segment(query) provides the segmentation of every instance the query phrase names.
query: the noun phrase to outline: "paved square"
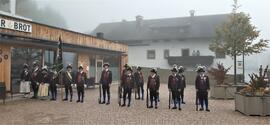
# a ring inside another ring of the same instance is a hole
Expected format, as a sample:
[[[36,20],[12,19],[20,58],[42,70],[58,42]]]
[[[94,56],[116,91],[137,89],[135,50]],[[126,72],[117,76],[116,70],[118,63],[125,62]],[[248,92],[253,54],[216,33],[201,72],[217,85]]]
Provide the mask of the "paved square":
[[[119,107],[117,103],[117,85],[113,85],[111,92],[112,94],[111,105],[99,105],[97,100],[98,96],[98,89],[90,89],[86,90],[86,96],[85,103],[76,103],[77,94],[74,94],[73,102],[63,102],[59,100],[55,102],[38,100],[26,99],[8,102],[6,105],[0,104],[0,125],[84,125],[101,124],[107,125],[114,124],[118,125],[123,124],[142,124],[149,125],[153,124],[166,125],[176,124],[194,125],[200,124],[204,125],[218,125],[216,124],[225,125],[270,125],[270,117],[246,116],[238,112],[234,111],[234,100],[210,100],[209,103],[211,112],[199,111],[195,111],[195,97],[194,86],[188,86],[185,92],[185,98],[186,104],[181,106],[183,111],[168,109],[168,92],[166,84],[161,84],[160,95],[161,101],[158,109],[147,109],[146,106],[145,101],[138,100],[134,100],[134,95],[133,95],[131,108],[123,107]]]

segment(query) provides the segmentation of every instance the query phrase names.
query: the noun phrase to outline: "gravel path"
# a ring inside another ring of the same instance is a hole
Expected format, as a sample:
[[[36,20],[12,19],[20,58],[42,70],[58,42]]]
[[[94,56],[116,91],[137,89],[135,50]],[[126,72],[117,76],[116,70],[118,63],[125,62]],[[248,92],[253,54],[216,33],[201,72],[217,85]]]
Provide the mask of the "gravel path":
[[[133,95],[131,108],[125,107],[119,107],[117,103],[117,85],[112,86],[112,97],[110,105],[99,105],[97,100],[98,94],[98,89],[90,89],[86,90],[86,96],[85,103],[76,103],[77,96],[75,93],[73,102],[63,102],[59,100],[54,102],[47,100],[36,100],[26,99],[8,102],[6,105],[0,104],[0,125],[92,125],[97,124],[106,125],[115,124],[119,125],[124,124],[142,124],[149,125],[153,124],[168,125],[199,125],[197,124],[204,125],[244,125],[270,125],[270,117],[246,116],[238,112],[234,111],[234,100],[210,100],[209,103],[211,112],[199,111],[195,111],[195,105],[194,86],[188,86],[185,92],[185,97],[186,104],[181,106],[183,111],[168,109],[168,93],[166,84],[161,84],[160,95],[161,101],[158,109],[147,109],[145,105],[145,101],[138,100],[134,100],[134,95]]]

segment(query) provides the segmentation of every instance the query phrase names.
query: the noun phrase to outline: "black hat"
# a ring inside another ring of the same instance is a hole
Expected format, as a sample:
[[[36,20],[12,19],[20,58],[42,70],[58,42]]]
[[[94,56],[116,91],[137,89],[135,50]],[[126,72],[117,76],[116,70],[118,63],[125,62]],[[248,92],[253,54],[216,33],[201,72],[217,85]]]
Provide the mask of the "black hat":
[[[83,69],[83,66],[81,65],[80,64],[79,69]]]
[[[110,64],[109,63],[105,63],[104,62],[103,67],[108,66],[109,68]]]
[[[43,70],[48,71],[48,68],[45,64],[42,68],[42,72]]]
[[[24,70],[25,68],[29,69],[29,65],[25,63],[23,66]]]
[[[67,68],[71,68],[72,70],[72,65],[70,64],[68,64],[66,68],[69,69]]]
[[[131,67],[129,67],[128,66],[127,71],[131,71],[132,72],[133,71]]]
[[[139,66],[135,69],[140,70],[141,70],[141,67]]]
[[[34,66],[39,66],[39,64],[37,60],[33,62],[33,66],[36,67]]]
[[[179,66],[178,71],[180,73],[184,72],[184,67],[183,66]]]
[[[150,72],[155,73],[157,73],[157,70],[154,68],[150,70]]]
[[[174,67],[171,71],[173,72],[177,72],[177,69]]]
[[[125,64],[124,67],[127,68],[130,66],[127,64]]]
[[[200,72],[205,72],[205,68],[204,70],[205,67],[201,66],[200,65],[197,69],[198,74]]]

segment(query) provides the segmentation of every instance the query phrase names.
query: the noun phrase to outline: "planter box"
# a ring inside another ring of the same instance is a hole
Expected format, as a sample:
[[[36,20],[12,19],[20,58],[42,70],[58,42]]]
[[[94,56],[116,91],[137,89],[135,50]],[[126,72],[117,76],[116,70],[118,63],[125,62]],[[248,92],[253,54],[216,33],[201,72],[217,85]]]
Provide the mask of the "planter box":
[[[240,112],[246,115],[254,115],[265,116],[270,115],[270,96],[249,96],[243,95],[239,93],[236,93],[235,96],[235,110]]]
[[[236,87],[232,86],[222,85],[219,85],[212,87],[210,90],[211,97],[217,99],[234,99],[236,90]]]

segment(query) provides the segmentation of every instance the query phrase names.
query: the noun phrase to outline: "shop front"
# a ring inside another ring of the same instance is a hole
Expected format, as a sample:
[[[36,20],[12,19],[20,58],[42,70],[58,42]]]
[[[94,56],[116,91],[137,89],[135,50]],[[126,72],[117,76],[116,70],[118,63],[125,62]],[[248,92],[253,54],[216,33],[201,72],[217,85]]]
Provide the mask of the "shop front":
[[[113,81],[119,81],[120,72],[124,64],[127,63],[127,52],[128,48],[126,45],[122,44],[112,41],[96,38],[96,37],[83,34],[54,27],[23,20],[11,17],[0,15],[1,22],[12,22],[4,25],[0,28],[0,82],[4,82],[6,86],[8,92],[13,93],[19,93],[20,73],[23,69],[23,64],[26,63],[31,66],[34,61],[38,60],[42,66],[47,65],[50,69],[55,62],[57,56],[57,52],[59,40],[59,37],[61,37],[63,42],[63,62],[65,67],[69,64],[73,65],[73,70],[76,71],[78,66],[82,65],[87,73],[88,78],[93,78],[95,82],[98,82],[99,80],[102,69],[102,65],[105,63],[110,63],[113,76]],[[20,24],[27,25],[27,29],[15,27],[15,23]]]

